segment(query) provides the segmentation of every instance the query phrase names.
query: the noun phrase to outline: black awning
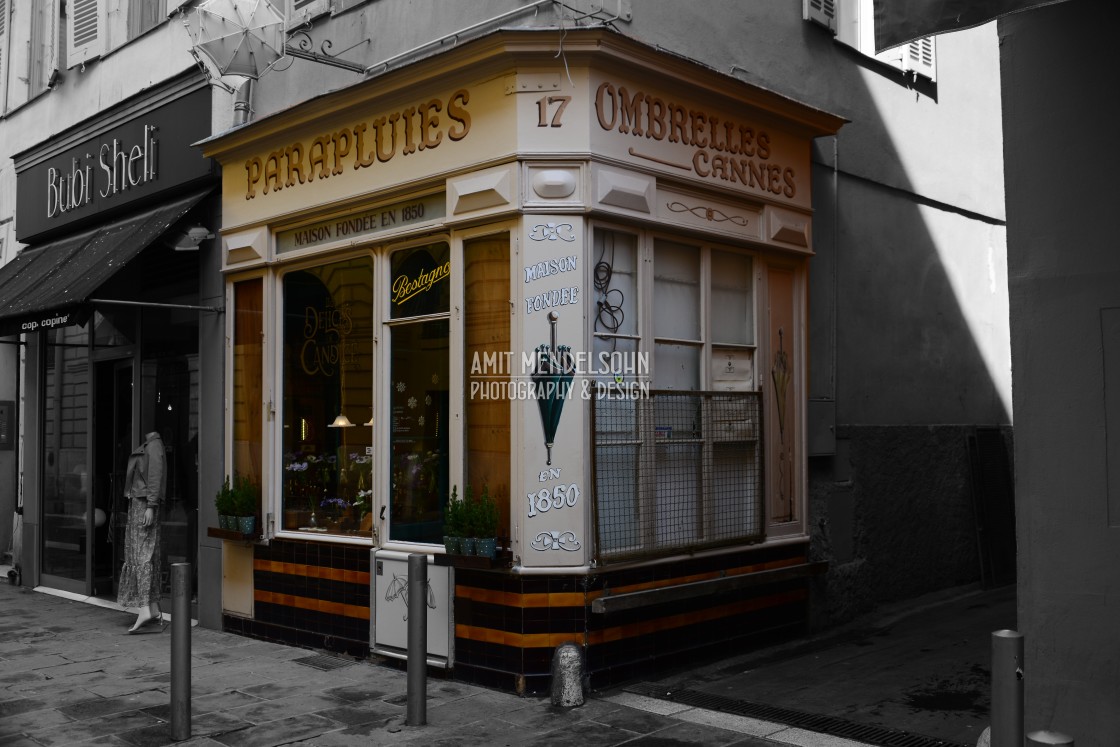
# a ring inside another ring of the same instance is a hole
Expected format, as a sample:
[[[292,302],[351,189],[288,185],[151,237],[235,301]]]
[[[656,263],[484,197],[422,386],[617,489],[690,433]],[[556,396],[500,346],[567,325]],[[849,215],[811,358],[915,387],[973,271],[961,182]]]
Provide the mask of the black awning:
[[[9,335],[84,322],[89,316],[88,300],[99,287],[162,235],[210,192],[208,188],[92,230],[26,249],[0,268],[0,335]]]

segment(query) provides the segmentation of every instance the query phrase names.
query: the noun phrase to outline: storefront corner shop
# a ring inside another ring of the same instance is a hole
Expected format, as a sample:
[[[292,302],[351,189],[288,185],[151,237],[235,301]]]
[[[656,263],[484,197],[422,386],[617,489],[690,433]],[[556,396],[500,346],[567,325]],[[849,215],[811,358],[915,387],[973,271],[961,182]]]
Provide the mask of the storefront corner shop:
[[[318,97],[202,143],[203,152],[222,163],[224,270],[227,280],[230,377],[229,468],[260,480],[270,543],[225,551],[245,572],[226,572],[226,625],[251,634],[282,638],[330,630],[333,644],[401,655],[399,582],[408,552],[429,552],[434,564],[428,653],[465,678],[523,690],[547,676],[547,652],[568,639],[587,647],[593,677],[619,676],[645,645],[673,653],[664,636],[713,641],[796,624],[806,613],[805,577],[819,569],[807,561],[805,429],[807,262],[811,252],[811,138],[836,133],[843,120],[610,33],[570,31],[560,61],[552,34],[502,31],[351,87]],[[469,492],[497,499],[503,552],[491,567],[444,556],[446,500]]]

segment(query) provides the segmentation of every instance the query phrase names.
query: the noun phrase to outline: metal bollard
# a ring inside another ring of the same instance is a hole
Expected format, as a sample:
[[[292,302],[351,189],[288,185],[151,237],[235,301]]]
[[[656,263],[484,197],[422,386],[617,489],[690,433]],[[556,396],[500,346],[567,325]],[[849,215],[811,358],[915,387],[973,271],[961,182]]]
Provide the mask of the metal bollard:
[[[427,554],[409,554],[408,559],[407,604],[408,616],[407,639],[407,691],[406,724],[410,726],[421,726],[426,724],[427,629]]]
[[[1057,732],[1043,730],[1033,732],[1027,735],[1026,745],[1029,747],[1074,747],[1074,742],[1073,738]]]
[[[171,567],[172,601],[171,643],[171,736],[176,742],[191,738],[191,617],[190,613],[191,563],[173,563]]]
[[[1024,743],[1024,669],[1023,665],[1024,641],[1022,634],[1011,630],[1000,630],[992,633],[991,700],[991,747],[1021,747]]]

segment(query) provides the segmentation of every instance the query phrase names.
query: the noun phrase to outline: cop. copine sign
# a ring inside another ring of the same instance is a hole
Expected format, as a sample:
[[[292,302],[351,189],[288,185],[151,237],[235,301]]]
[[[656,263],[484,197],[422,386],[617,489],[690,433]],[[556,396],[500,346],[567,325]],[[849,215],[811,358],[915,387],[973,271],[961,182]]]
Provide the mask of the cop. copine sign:
[[[17,172],[17,239],[26,242],[47,233],[92,219],[168,189],[209,176],[212,165],[191,144],[208,136],[210,128],[210,97],[208,89],[200,89],[160,107],[139,113],[126,122],[98,130],[96,124],[89,127],[91,134],[76,145],[44,158],[26,158],[32,164]]]

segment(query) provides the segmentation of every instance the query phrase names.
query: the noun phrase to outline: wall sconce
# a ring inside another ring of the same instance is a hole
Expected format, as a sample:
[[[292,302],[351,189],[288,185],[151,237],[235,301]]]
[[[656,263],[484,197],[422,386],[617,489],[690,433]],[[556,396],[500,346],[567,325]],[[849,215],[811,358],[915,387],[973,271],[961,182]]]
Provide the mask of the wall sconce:
[[[196,225],[184,231],[179,231],[171,235],[166,239],[166,243],[176,251],[196,251],[203,240],[213,239],[214,235],[210,230],[200,225]]]
[[[369,427],[373,427],[374,425],[374,418],[372,414],[371,413],[371,417],[367,422],[363,423],[363,425]]]
[[[345,414],[341,413],[334,419],[332,423],[328,424],[328,427],[333,428],[342,428],[353,427],[356,425],[350,421]]]

